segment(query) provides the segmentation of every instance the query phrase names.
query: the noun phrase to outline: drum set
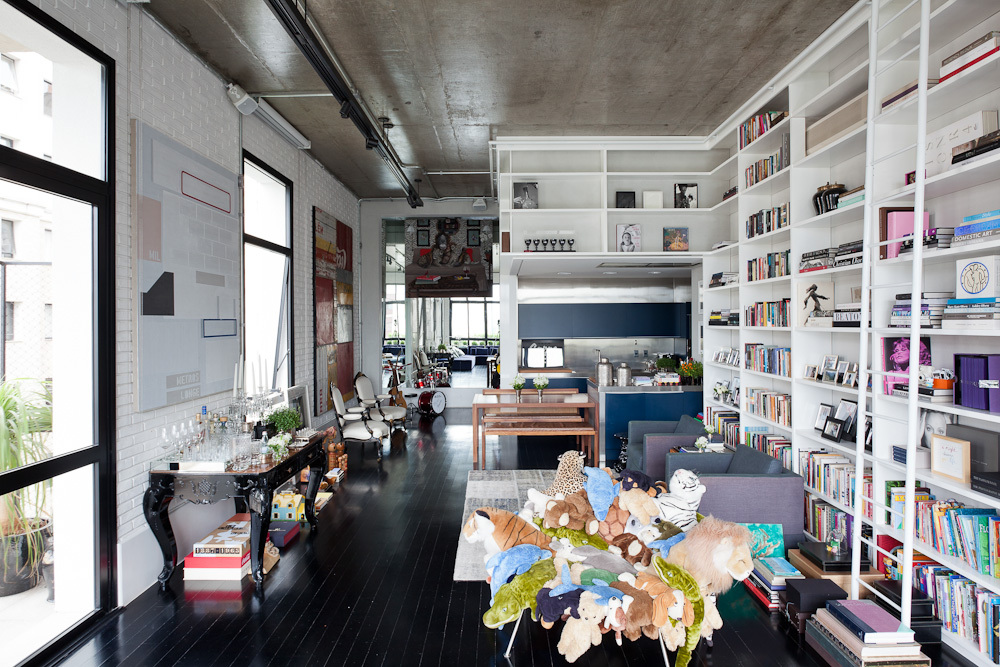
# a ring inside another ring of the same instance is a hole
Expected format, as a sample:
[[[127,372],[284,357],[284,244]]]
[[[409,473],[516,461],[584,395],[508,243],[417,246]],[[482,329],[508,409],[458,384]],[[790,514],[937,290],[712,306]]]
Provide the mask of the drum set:
[[[442,414],[446,408],[447,404],[446,396],[443,392],[436,390],[425,390],[419,394],[417,402],[417,408],[420,413],[428,416],[432,415],[436,416]]]

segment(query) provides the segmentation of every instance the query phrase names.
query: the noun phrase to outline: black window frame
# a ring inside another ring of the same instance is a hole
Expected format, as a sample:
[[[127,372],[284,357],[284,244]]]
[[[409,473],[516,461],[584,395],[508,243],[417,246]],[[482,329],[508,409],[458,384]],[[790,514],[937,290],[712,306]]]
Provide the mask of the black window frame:
[[[247,266],[246,260],[245,247],[248,244],[284,255],[287,259],[289,268],[288,287],[288,313],[287,332],[289,352],[288,373],[288,387],[295,386],[295,351],[294,328],[295,307],[294,298],[294,245],[293,222],[294,182],[248,150],[243,149],[240,167],[242,192],[245,187],[245,162],[249,162],[286,186],[286,217],[288,246],[286,247],[245,232],[245,206],[241,207],[242,261],[244,274]],[[245,325],[246,282],[244,278],[242,288],[244,317],[242,318]],[[245,355],[245,346],[246,338],[245,331],[241,344]]]
[[[115,343],[115,215],[116,187],[115,172],[116,64],[114,59],[45,12],[24,0],[1,0],[103,66],[103,129],[105,134],[103,178],[96,178],[0,144],[0,179],[92,205],[94,218],[93,231],[94,255],[92,281],[94,287],[93,338],[94,379],[94,422],[93,445],[0,474],[0,495],[91,465],[95,476],[95,505],[97,581],[95,594],[96,610],[28,658],[28,662],[47,662],[62,654],[70,645],[110,616],[117,606],[117,512],[115,450],[116,428],[115,398],[116,394]]]

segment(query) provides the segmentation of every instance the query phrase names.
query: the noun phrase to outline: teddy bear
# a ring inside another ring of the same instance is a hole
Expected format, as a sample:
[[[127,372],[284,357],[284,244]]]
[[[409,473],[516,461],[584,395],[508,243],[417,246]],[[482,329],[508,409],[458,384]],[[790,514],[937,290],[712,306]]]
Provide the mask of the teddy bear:
[[[580,600],[577,608],[578,618],[574,617],[567,619],[557,647],[559,653],[563,655],[567,662],[572,663],[578,659],[589,649],[600,644],[602,637],[600,627],[601,622],[606,616],[607,608],[597,603],[597,596],[588,590],[580,594]]]
[[[621,491],[618,496],[619,504],[621,508],[627,511],[636,518],[637,518],[640,524],[645,525],[650,524],[654,517],[660,517],[660,510],[657,504],[652,497],[638,488],[634,488],[627,491]]]
[[[652,550],[643,543],[637,536],[630,533],[623,533],[612,540],[609,546],[609,551],[617,554],[638,568],[640,566],[644,568],[649,566],[653,555]]]
[[[545,506],[543,525],[546,528],[566,527],[572,530],[583,530],[591,536],[598,532],[599,523],[587,498],[586,491],[582,490],[566,496],[564,500],[549,500]]]

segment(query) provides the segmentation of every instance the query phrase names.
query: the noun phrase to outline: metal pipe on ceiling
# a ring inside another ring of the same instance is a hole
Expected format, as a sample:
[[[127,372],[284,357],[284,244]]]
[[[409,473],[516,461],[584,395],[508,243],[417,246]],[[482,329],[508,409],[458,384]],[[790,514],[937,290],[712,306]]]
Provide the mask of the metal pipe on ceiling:
[[[414,208],[424,205],[418,191],[405,172],[401,161],[376,122],[372,120],[364,103],[348,81],[343,71],[328,54],[319,36],[311,28],[307,19],[298,11],[295,0],[264,0],[271,10],[337,101],[341,103],[340,116],[352,121],[365,139],[366,148],[376,152],[402,187],[409,205]]]

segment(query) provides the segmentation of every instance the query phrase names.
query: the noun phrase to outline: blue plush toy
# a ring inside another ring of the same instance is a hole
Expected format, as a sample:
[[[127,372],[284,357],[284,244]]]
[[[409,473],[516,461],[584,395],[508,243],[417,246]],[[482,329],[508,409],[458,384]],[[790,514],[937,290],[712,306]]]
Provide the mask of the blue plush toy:
[[[602,522],[606,519],[610,506],[619,493],[621,485],[614,482],[609,474],[603,469],[591,467],[585,467],[584,472],[586,479],[585,489],[590,503],[598,520]]]
[[[597,604],[605,606],[609,603],[611,599],[623,599],[624,595],[620,590],[610,587],[607,582],[598,579],[594,579],[594,585],[589,586],[583,585],[577,585],[572,582],[570,570],[568,565],[563,565],[562,581],[569,582],[558,585],[549,592],[549,597],[558,597],[566,594],[576,589],[592,592],[596,597]]]
[[[582,590],[577,588],[561,595],[554,597],[550,597],[551,588],[542,588],[537,595],[536,604],[536,613],[543,626],[548,628],[556,621],[560,620],[563,614],[568,614],[575,618],[579,618],[578,609]]]
[[[486,569],[491,575],[491,604],[496,593],[500,586],[506,583],[516,575],[526,573],[537,561],[553,556],[550,551],[531,544],[521,544],[493,555],[486,563]]]
[[[685,538],[687,534],[682,532],[666,539],[653,541],[647,544],[648,548],[659,550],[661,558],[666,558],[671,548],[677,544]]]

